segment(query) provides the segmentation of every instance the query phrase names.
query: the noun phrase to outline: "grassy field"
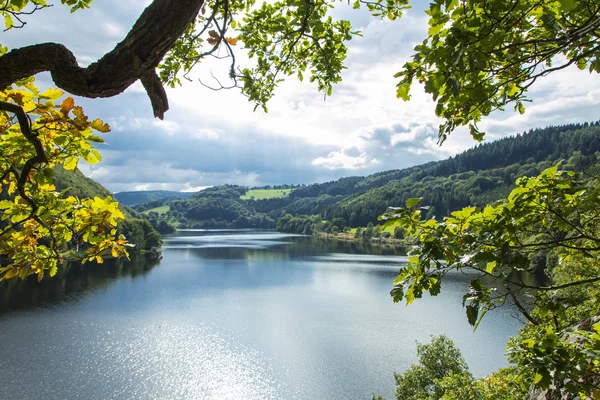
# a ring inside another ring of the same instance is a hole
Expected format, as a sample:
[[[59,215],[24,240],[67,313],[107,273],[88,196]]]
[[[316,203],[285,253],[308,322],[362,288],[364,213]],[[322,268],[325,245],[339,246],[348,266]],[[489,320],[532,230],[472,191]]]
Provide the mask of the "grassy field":
[[[143,212],[143,214],[148,214],[151,212],[155,212],[159,214],[163,214],[170,210],[170,206],[166,205],[165,205],[163,206],[162,206],[150,209]]]
[[[250,200],[254,197],[254,200],[258,200],[274,198],[280,198],[287,197],[293,189],[261,189],[259,190],[250,190],[244,195],[240,197],[243,200]]]

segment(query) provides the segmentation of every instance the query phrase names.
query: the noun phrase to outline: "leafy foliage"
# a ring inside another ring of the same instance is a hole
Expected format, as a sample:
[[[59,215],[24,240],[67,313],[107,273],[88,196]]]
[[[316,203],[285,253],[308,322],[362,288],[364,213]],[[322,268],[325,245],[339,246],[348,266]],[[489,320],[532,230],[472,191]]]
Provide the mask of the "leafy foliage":
[[[460,351],[451,340],[444,336],[432,337],[431,343],[427,344],[423,344],[417,343],[417,355],[419,360],[418,364],[412,366],[407,370],[400,374],[395,374],[396,388],[395,394],[397,399],[410,400],[441,399],[444,394],[444,387],[440,384],[442,379],[449,376],[470,376],[466,362],[462,357]]]
[[[215,77],[215,86],[205,85],[215,89],[238,87],[249,100],[267,111],[266,103],[272,98],[275,89],[283,77],[296,75],[302,81],[306,75],[309,81],[317,84],[317,89],[331,96],[333,85],[340,82],[347,50],[345,43],[358,34],[347,20],[333,20],[328,12],[335,2],[322,0],[309,2],[302,0],[267,2],[257,4],[254,0],[240,1],[226,1],[212,0],[204,3],[198,16],[176,43],[159,67],[162,81],[172,87],[181,83],[181,77],[189,79],[188,75],[194,67],[207,57],[230,58],[231,62],[228,73],[231,84],[224,85]],[[360,8],[364,3],[372,14],[381,18],[395,19],[401,16],[404,9],[408,8],[408,0],[367,1],[355,0],[352,7]],[[248,67],[238,67],[234,50],[240,40],[255,65]],[[234,32],[235,37],[227,36]]]
[[[428,37],[416,49],[412,61],[406,63],[396,77],[400,78],[397,91],[398,97],[408,101],[411,86],[414,81],[424,83],[426,92],[430,93],[437,104],[435,113],[446,120],[440,127],[440,141],[444,140],[456,127],[469,124],[472,137],[480,142],[485,134],[479,131],[476,124],[484,116],[511,103],[520,114],[525,112],[524,102],[530,101],[526,95],[528,88],[543,76],[571,65],[594,72],[600,72],[600,62],[597,56],[599,42],[596,31],[600,22],[600,9],[596,2],[587,0],[557,0],[551,1],[519,0],[510,1],[498,0],[434,0],[427,12],[429,19]]]
[[[345,219],[351,227],[366,226],[368,222],[376,222],[378,216],[383,214],[390,205],[403,205],[409,198],[420,197],[422,206],[429,206],[428,217],[436,216],[439,220],[453,211],[471,205],[484,206],[508,195],[518,177],[536,175],[562,159],[568,160],[564,168],[582,170],[597,162],[597,154],[600,149],[600,127],[595,123],[590,125],[586,123],[532,130],[523,134],[480,145],[448,159],[402,170],[388,171],[362,178],[345,178],[330,184],[322,184],[296,190],[291,196],[300,196],[306,193],[317,193],[332,190],[344,190],[345,198],[325,210],[328,217]]]
[[[415,55],[398,73],[397,97],[408,101],[413,82],[422,83],[437,103],[436,114],[446,120],[439,132],[441,142],[458,126],[469,125],[472,136],[480,142],[485,135],[476,128],[481,118],[510,104],[520,113],[524,114],[528,88],[545,75],[572,65],[591,72],[599,72],[597,28],[600,24],[600,10],[595,2],[590,0],[493,0],[434,0],[427,11],[429,28],[427,38],[415,48]],[[250,0],[210,0],[198,4],[200,9],[185,30],[178,29],[174,39],[179,37],[159,63],[161,81],[172,87],[181,83],[182,78],[190,80],[189,73],[207,57],[231,60],[227,71],[228,81],[224,84],[211,73],[214,82],[204,85],[216,89],[237,87],[255,104],[265,109],[277,86],[284,77],[296,75],[301,81],[306,77],[327,95],[331,94],[333,85],[340,82],[347,52],[346,43],[360,33],[346,20],[334,20],[328,12],[337,2],[328,0],[308,1],[300,0],[265,2]],[[24,17],[48,6],[44,0],[7,0],[0,8],[7,29],[25,26]],[[397,20],[410,5],[409,0],[354,0],[350,3],[355,10],[364,6],[376,17]],[[73,11],[88,8],[92,0],[60,0]],[[244,47],[251,60],[251,65],[239,66],[235,50]]]
[[[5,31],[15,28],[21,28],[26,24],[25,17],[34,13],[42,9],[51,6],[44,0],[6,0],[0,7],[0,15],[4,20]],[[61,3],[70,7],[71,13],[81,9],[89,8],[92,0],[61,0]]]
[[[408,238],[415,242],[408,258],[408,265],[400,270],[391,293],[394,300],[410,303],[427,292],[434,296],[440,292],[443,276],[453,270],[461,271],[469,270],[479,274],[471,282],[463,300],[469,324],[477,327],[486,312],[511,300],[530,323],[510,345],[511,360],[530,375],[535,375],[534,384],[543,389],[553,386],[562,393],[591,396],[600,381],[599,325],[593,318],[589,330],[572,327],[583,317],[594,318],[598,311],[596,302],[600,280],[600,215],[598,211],[599,185],[600,175],[585,176],[571,171],[562,171],[556,166],[547,169],[538,176],[521,178],[506,200],[479,210],[474,207],[467,207],[453,213],[442,222],[432,219],[421,220],[422,210],[418,208],[419,199],[410,199],[404,208],[393,208],[382,218],[400,225]],[[567,273],[560,269],[548,285],[531,284],[518,277],[520,273],[530,271],[534,268],[533,260],[539,252],[556,256],[559,265],[572,270]],[[567,290],[578,287],[580,306],[576,312],[570,310],[574,298]],[[521,302],[531,289],[536,290],[535,299],[530,305]],[[584,264],[587,274],[583,276],[579,272]]]
[[[2,213],[0,225],[0,251],[8,260],[9,265],[0,268],[0,279],[7,279],[15,276],[24,277],[34,273],[40,280],[47,270],[51,277],[56,274],[59,263],[66,258],[80,258],[84,261],[96,260],[101,263],[103,254],[108,252],[115,257],[128,254],[125,249],[126,241],[124,237],[115,238],[117,222],[124,219],[124,215],[110,196],[81,199],[57,192],[53,183],[54,167],[61,165],[68,170],[75,170],[80,157],[93,164],[101,160],[100,152],[93,148],[93,143],[102,143],[103,139],[93,134],[93,130],[106,133],[110,128],[99,119],[90,121],[70,96],[58,104],[54,104],[63,94],[61,90],[50,89],[41,94],[33,83],[33,78],[0,92],[0,169],[1,191],[3,198],[0,202]]]
[[[523,400],[528,392],[532,379],[519,373],[516,368],[512,367],[501,369],[488,376],[477,379],[471,375],[460,351],[448,337],[441,336],[432,337],[431,343],[425,344],[417,343],[417,354],[420,361],[403,372],[395,374],[396,386],[395,397],[400,400]],[[377,397],[373,396],[374,400],[384,400],[381,396]]]

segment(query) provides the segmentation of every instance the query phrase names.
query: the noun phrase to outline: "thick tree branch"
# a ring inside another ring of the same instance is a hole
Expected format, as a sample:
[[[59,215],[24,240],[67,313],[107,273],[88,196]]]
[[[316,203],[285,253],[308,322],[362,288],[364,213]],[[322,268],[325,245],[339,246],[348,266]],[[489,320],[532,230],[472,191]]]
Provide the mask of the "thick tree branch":
[[[71,94],[90,98],[111,97],[121,93],[137,80],[141,80],[150,98],[155,116],[162,119],[169,106],[166,94],[154,70],[199,12],[205,0],[154,0],[143,12],[123,41],[96,62],[85,68],[80,67],[71,51],[61,44],[45,43],[15,49],[0,57],[0,88],[4,88],[20,80],[44,71],[50,72],[53,80],[57,86]]]

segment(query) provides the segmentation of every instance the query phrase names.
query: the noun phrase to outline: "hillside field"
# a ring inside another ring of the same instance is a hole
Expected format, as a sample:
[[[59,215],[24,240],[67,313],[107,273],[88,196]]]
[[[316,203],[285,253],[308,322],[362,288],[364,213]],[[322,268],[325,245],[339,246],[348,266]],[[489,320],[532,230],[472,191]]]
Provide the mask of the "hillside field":
[[[165,213],[170,210],[170,206],[166,205],[161,206],[157,207],[141,212],[143,213],[141,214],[148,214],[151,212],[155,212],[161,215]]]
[[[254,197],[254,200],[261,200],[275,198],[281,198],[288,197],[290,193],[291,193],[293,189],[251,189],[246,192],[246,194],[242,195],[239,199],[246,200],[250,200]]]

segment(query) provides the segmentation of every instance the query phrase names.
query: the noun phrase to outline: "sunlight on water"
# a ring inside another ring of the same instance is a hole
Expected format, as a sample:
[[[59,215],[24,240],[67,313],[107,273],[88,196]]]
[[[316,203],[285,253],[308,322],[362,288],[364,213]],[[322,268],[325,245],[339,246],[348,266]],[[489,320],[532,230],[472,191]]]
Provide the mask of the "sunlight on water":
[[[36,363],[19,363],[21,367],[17,369],[6,364],[10,357],[2,357],[0,364],[5,379],[17,381],[22,377],[33,375],[53,382],[47,386],[22,386],[8,385],[2,393],[12,399],[57,399],[61,398],[104,399],[162,399],[166,400],[195,399],[278,399],[289,394],[270,369],[268,361],[257,351],[238,343],[204,324],[186,324],[176,320],[164,320],[160,323],[146,319],[125,322],[111,328],[101,323],[86,321],[61,321],[61,328],[78,334],[68,337],[57,337],[51,346],[39,347],[34,343],[30,345],[37,350]],[[85,383],[88,376],[95,376],[94,382]],[[61,366],[52,372],[47,369],[56,367]]]
[[[242,348],[230,340],[203,327],[180,324],[169,324],[160,326],[152,325],[140,330],[123,331],[123,335],[132,335],[124,351],[113,346],[104,354],[105,358],[111,359],[130,371],[131,386],[122,389],[125,396],[127,392],[164,399],[277,399],[282,392],[281,384],[271,378],[268,369],[268,363],[261,359],[260,354],[247,348]]]
[[[21,400],[122,399],[159,400],[286,399],[329,400],[370,399],[373,392],[392,399],[394,388],[393,371],[403,371],[416,361],[415,340],[427,342],[432,334],[447,334],[461,349],[475,376],[481,376],[507,364],[503,354],[507,339],[523,324],[513,318],[510,307],[490,312],[476,333],[467,323],[461,303],[469,278],[457,274],[445,276],[440,297],[426,296],[410,306],[394,304],[389,295],[392,280],[407,260],[401,250],[382,256],[379,248],[366,250],[355,243],[317,240],[310,237],[265,231],[208,231],[189,230],[166,237],[161,261],[75,267],[47,282],[6,286],[0,310],[0,369],[2,376],[0,399]]]

